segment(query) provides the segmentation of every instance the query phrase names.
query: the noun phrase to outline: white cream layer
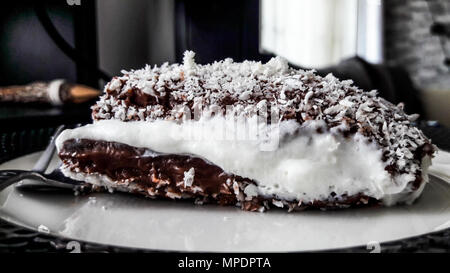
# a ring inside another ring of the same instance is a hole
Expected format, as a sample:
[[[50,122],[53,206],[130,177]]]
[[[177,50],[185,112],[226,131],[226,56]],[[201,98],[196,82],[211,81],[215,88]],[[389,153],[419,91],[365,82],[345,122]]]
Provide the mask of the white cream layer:
[[[244,139],[224,137],[217,132],[223,132],[226,122],[223,118],[217,118],[198,121],[188,121],[178,124],[172,121],[158,120],[151,122],[123,122],[115,120],[104,120],[72,130],[65,130],[57,139],[56,144],[59,151],[67,139],[87,139],[120,142],[131,146],[147,148],[157,152],[175,154],[190,154],[201,157],[217,165],[225,171],[255,180],[258,184],[256,193],[266,196],[274,195],[282,199],[306,202],[327,199],[333,191],[339,196],[344,194],[351,195],[361,193],[384,201],[387,206],[400,202],[411,202],[420,195],[421,189],[411,194],[407,184],[415,179],[413,174],[398,175],[394,179],[384,170],[385,164],[381,159],[381,151],[376,144],[368,142],[362,135],[356,134],[347,140],[333,131],[318,134],[316,129],[324,124],[318,120],[300,126],[294,121],[284,121],[280,123],[279,131],[273,131],[280,136],[278,149],[265,149],[261,139]],[[427,181],[428,158],[422,164],[425,181]],[[234,129],[227,127],[228,131],[239,130],[239,122]],[[267,132],[267,128],[260,129],[259,133]]]

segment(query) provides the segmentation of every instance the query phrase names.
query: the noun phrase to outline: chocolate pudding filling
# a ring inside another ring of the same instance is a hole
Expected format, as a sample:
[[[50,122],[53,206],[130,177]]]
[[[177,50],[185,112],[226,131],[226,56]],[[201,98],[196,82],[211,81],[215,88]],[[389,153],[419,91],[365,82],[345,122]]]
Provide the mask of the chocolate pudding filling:
[[[246,210],[255,211],[267,208],[272,204],[277,203],[276,206],[286,206],[290,209],[321,208],[333,209],[342,207],[372,205],[379,202],[374,199],[360,194],[352,196],[332,196],[327,200],[319,200],[307,203],[280,200],[275,197],[249,197],[243,192],[249,184],[257,184],[255,181],[225,172],[219,167],[201,158],[191,155],[162,154],[145,148],[137,148],[122,143],[84,139],[71,139],[65,141],[59,155],[66,166],[70,166],[71,171],[79,173],[104,175],[118,185],[133,185],[132,193],[138,193],[150,197],[159,197],[176,199],[183,198],[196,198],[199,203],[217,203],[221,205],[237,205]],[[186,177],[192,168],[195,175],[189,183]]]

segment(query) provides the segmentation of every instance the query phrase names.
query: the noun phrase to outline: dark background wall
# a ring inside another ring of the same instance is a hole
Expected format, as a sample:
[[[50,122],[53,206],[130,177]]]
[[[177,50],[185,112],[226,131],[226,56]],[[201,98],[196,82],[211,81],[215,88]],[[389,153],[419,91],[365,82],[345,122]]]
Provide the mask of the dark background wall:
[[[259,0],[236,1],[214,0],[215,1],[197,0],[97,0],[98,36],[99,56],[100,66],[112,75],[119,74],[121,69],[139,68],[147,64],[161,64],[165,62],[181,62],[184,50],[193,50],[197,52],[196,61],[200,63],[206,63],[225,58],[230,57],[238,61],[245,59],[257,59],[266,60],[267,56],[259,54]]]
[[[74,81],[76,80],[76,67],[75,63],[65,56],[51,40],[39,23],[33,8],[29,1],[15,1],[3,6],[0,10],[0,85],[23,84],[33,81],[40,80],[49,80],[62,77]],[[65,2],[60,1],[49,5],[49,13],[56,26],[65,39],[73,46],[75,45],[74,36],[74,19],[73,15]]]
[[[70,5],[65,1],[50,0],[44,1],[33,1],[17,0],[2,6],[0,10],[0,85],[24,84],[33,81],[62,78],[96,87],[99,86],[95,70],[97,66],[97,40],[95,10],[95,1],[84,1],[83,5]],[[67,56],[53,41],[40,22],[37,15],[40,11],[41,16],[48,17],[69,48],[76,48],[77,62]]]
[[[166,61],[175,62],[174,23],[174,2],[170,0],[97,0],[97,25],[99,56],[100,67],[112,75],[118,75],[122,69],[140,68],[147,64],[161,64]]]

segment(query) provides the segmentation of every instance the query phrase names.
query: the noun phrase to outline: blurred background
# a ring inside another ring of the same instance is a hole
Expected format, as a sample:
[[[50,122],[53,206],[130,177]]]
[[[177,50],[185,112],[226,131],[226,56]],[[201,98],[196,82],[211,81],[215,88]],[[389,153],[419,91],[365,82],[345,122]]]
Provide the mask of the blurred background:
[[[223,0],[206,1],[184,0],[93,0],[25,1],[17,0],[0,9],[0,88],[16,85],[26,85],[37,81],[47,83],[57,78],[101,90],[106,81],[112,76],[120,74],[121,69],[141,68],[146,64],[161,64],[165,62],[181,62],[184,50],[195,50],[197,63],[206,63],[229,57],[237,61],[248,59],[266,61],[275,55],[283,56],[295,67],[316,69],[321,76],[330,72],[342,79],[353,79],[355,84],[366,90],[379,89],[379,94],[394,103],[404,102],[407,113],[419,113],[422,119],[439,121],[443,125],[450,126],[450,0],[245,0],[241,1]],[[95,94],[79,104],[69,100],[58,106],[47,103],[0,102],[0,121],[4,130],[67,122],[87,122],[90,118],[90,106],[95,100]]]

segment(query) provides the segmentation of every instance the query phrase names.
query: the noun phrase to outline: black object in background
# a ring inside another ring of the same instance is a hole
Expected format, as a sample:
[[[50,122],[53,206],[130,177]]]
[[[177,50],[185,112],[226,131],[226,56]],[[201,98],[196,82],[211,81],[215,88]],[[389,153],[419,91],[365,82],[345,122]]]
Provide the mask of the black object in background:
[[[192,50],[197,52],[196,58],[196,62],[204,64],[230,57],[237,61],[242,61],[246,59],[255,60],[267,61],[274,55],[267,55],[259,53],[259,20],[260,0],[254,0],[237,1],[229,0],[213,0],[215,1],[201,0],[194,1],[188,0],[175,0],[175,12],[176,58],[177,62],[182,62],[184,50]]]
[[[60,78],[98,88],[98,77],[92,70],[98,67],[97,40],[95,10],[95,1],[83,1],[81,5],[70,5],[65,1],[50,0],[46,1],[31,1],[17,0],[2,6],[0,10],[0,86],[25,84],[35,81],[47,81]],[[90,60],[93,68],[89,69],[82,65],[71,60],[55,43],[46,31],[36,15],[36,7],[40,7],[48,13],[51,20],[57,30],[68,44],[77,49],[84,59]]]

